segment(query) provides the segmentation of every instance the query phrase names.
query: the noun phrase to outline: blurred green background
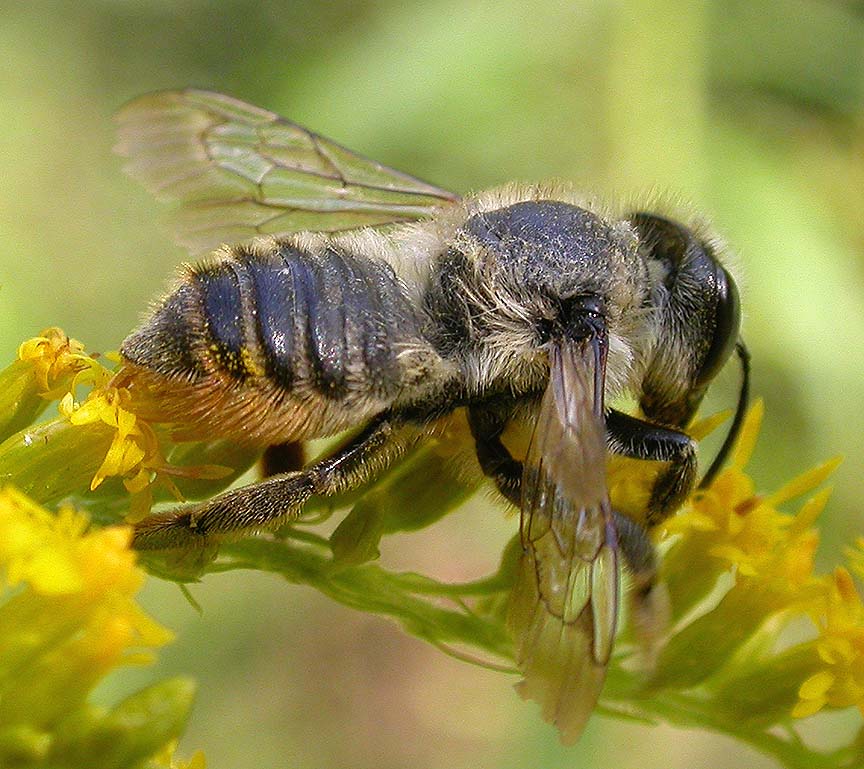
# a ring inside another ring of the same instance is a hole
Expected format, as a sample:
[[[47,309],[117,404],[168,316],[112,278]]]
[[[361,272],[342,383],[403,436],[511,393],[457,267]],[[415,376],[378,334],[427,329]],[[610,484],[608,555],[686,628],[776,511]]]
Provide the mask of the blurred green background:
[[[148,90],[193,85],[224,91],[288,116],[372,157],[462,193],[510,180],[569,179],[603,196],[670,198],[707,215],[732,246],[744,293],[745,333],[754,357],[754,391],[767,400],[767,421],[752,469],[760,487],[768,489],[829,455],[845,454],[825,523],[821,562],[826,569],[838,560],[842,545],[863,531],[861,462],[864,446],[864,2],[849,0],[578,2],[384,2],[129,0],[4,3],[0,12],[0,333],[7,360],[20,340],[57,324],[95,350],[115,349],[183,255],[160,227],[160,208],[121,172],[112,153],[112,114],[125,100]],[[576,749],[561,748],[532,705],[520,703],[504,676],[456,662],[377,618],[359,615],[267,576],[230,574],[192,589],[205,611],[199,617],[173,587],[153,581],[144,600],[159,618],[178,631],[178,642],[163,654],[162,670],[195,674],[202,686],[184,749],[203,748],[213,769],[459,767],[768,767],[774,764],[719,737],[626,725],[596,717]],[[447,518],[420,545],[408,536],[389,543],[390,564],[461,578],[491,570],[515,523],[488,503]],[[738,374],[731,369],[720,378],[716,403],[731,403]],[[117,685],[130,689],[154,673],[136,671]]]

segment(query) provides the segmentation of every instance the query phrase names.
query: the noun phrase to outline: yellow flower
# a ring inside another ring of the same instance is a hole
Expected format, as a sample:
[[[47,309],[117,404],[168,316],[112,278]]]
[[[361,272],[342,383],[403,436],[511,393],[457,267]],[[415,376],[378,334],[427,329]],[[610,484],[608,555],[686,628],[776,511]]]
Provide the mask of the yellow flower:
[[[76,340],[68,338],[60,328],[48,328],[41,335],[21,343],[17,359],[31,364],[43,397],[47,399],[60,398],[59,411],[74,425],[85,425],[101,422],[117,430],[104,461],[91,482],[91,490],[95,490],[108,476],[116,475],[123,478],[128,490],[133,493],[141,490],[150,482],[145,468],[163,465],[156,437],[147,425],[139,421],[128,407],[129,391],[108,385],[113,374],[94,358],[85,354],[83,345]],[[81,405],[75,401],[75,388],[82,384],[95,388]]]
[[[199,750],[193,754],[189,761],[179,761],[171,760],[171,769],[206,769],[206,760],[203,752]]]
[[[46,505],[74,496],[86,496],[89,505],[95,497],[84,492],[83,481],[103,502],[114,501],[113,515],[126,502],[127,521],[134,522],[148,514],[155,499],[181,500],[185,497],[203,497],[223,488],[255,460],[257,451],[225,441],[178,445],[171,441],[167,429],[154,430],[123,383],[95,357],[84,354],[82,345],[57,329],[48,329],[40,336],[23,342],[17,360],[0,371],[0,468],[4,479]],[[59,417],[34,424],[51,399],[58,400]],[[108,478],[117,478],[123,483],[105,484]]]
[[[145,577],[129,547],[130,531],[126,526],[90,530],[86,516],[65,507],[55,516],[10,487],[0,489],[0,766],[40,767],[54,765],[61,756],[64,766],[91,769],[112,765],[118,756],[127,757],[126,766],[141,766],[177,736],[191,705],[192,685],[184,680],[165,681],[125,700],[110,710],[91,705],[87,696],[103,677],[117,666],[151,662],[153,650],[170,641],[171,634],[146,614],[133,600]]]
[[[810,716],[825,707],[843,708],[855,705],[864,713],[864,605],[849,572],[839,566],[833,574],[823,579],[824,590],[822,605],[814,618],[819,630],[819,636],[815,644],[822,666],[802,683],[798,693],[799,701],[792,712],[795,717]]]
[[[129,407],[130,396],[127,390],[108,385],[92,391],[83,403],[77,403],[70,392],[59,403],[60,414],[65,416],[73,426],[104,425],[113,430],[108,448],[102,463],[93,476],[90,485],[90,491],[97,489],[107,477],[116,476],[121,478],[126,489],[132,496],[128,520],[132,523],[148,514],[152,503],[151,483],[158,478],[168,485],[176,499],[182,499],[182,495],[165,475],[168,467],[153,429],[145,422],[137,417]]]
[[[181,468],[172,466],[166,461],[153,428],[135,414],[129,390],[112,384],[113,372],[106,368],[95,358],[86,354],[82,343],[67,337],[60,328],[51,328],[21,344],[18,353],[18,362],[31,367],[40,398],[49,400],[59,398],[58,411],[74,427],[90,427],[93,432],[92,443],[110,440],[103,460],[91,479],[90,490],[95,491],[109,477],[119,477],[132,497],[127,521],[134,522],[148,513],[153,502],[152,485],[157,480],[164,485],[176,500],[184,498],[171,479],[177,476],[200,479],[218,479],[230,473],[230,469],[220,465],[205,465]],[[76,400],[76,389],[81,384],[92,389],[83,401]],[[111,429],[106,435],[105,426]]]
[[[860,578],[864,578],[864,537],[858,537],[854,546],[847,548],[846,553],[848,559],[852,570]]]
[[[45,330],[38,336],[25,341],[18,348],[18,360],[31,364],[42,396],[49,400],[59,397],[68,389],[72,389],[79,384],[88,383],[96,386],[106,383],[112,374],[94,359],[86,354],[83,345],[78,341],[70,338],[59,328],[53,327]]]
[[[111,444],[103,462],[91,481],[91,490],[95,490],[108,476],[121,476],[129,492],[139,491],[150,482],[146,470],[164,466],[157,439],[151,428],[129,409],[129,391],[114,387],[106,387],[95,391],[81,404],[77,404],[70,394],[64,397],[59,406],[61,414],[67,417],[71,424],[78,426],[101,423],[107,425],[115,430]]]
[[[840,460],[832,460],[800,475],[771,495],[756,495],[753,481],[744,471],[759,432],[764,410],[762,402],[758,400],[747,414],[730,466],[720,473],[710,488],[696,493],[683,511],[663,524],[665,537],[677,535],[685,539],[692,559],[694,549],[714,564],[712,568],[720,573],[734,568],[738,585],[744,590],[771,589],[775,603],[782,599],[792,602],[806,598],[801,591],[811,581],[813,560],[819,536],[811,527],[827,502],[830,491],[823,491],[804,504],[796,516],[778,510],[779,505],[816,489],[836,468]]]
[[[748,414],[730,464],[707,489],[696,492],[679,515],[664,522],[662,534],[668,541],[661,567],[671,600],[673,620],[678,622],[689,615],[691,621],[680,624],[668,638],[651,681],[652,689],[684,690],[713,681],[718,704],[738,714],[740,719],[764,717],[765,713],[808,716],[825,707],[864,706],[864,611],[847,571],[842,570],[829,577],[814,574],[814,558],[819,539],[814,523],[827,503],[831,489],[823,489],[805,502],[795,514],[782,511],[779,507],[821,485],[839,463],[834,459],[798,476],[772,494],[758,494],[744,468],[752,452],[762,417],[762,404],[758,401]],[[780,631],[792,621],[809,617],[818,629],[819,637],[784,649],[778,642]]]
[[[80,343],[67,337],[60,329],[51,328],[43,331],[41,335],[26,341],[20,345],[16,360],[0,372],[0,442],[31,424],[44,410],[50,401],[75,388],[78,383],[107,381],[108,372],[92,358],[86,356]]]
[[[215,464],[200,464],[189,466],[171,465],[165,458],[158,438],[152,427],[135,413],[130,393],[126,388],[113,386],[109,383],[92,391],[82,403],[78,404],[68,392],[59,403],[59,411],[76,427],[95,426],[99,429],[106,426],[112,429],[110,444],[100,466],[93,476],[90,485],[90,491],[96,490],[107,478],[114,476],[121,478],[126,489],[132,495],[126,520],[132,524],[148,514],[153,501],[152,486],[157,481],[167,488],[175,500],[183,500],[183,495],[174,483],[174,478],[200,479],[209,480],[224,478],[232,472],[231,468]]]
[[[154,762],[155,766],[166,769],[206,769],[206,760],[203,752],[199,750],[194,753],[188,761],[178,760],[174,754],[176,745],[172,743],[166,746],[165,750],[161,754],[155,758]]]

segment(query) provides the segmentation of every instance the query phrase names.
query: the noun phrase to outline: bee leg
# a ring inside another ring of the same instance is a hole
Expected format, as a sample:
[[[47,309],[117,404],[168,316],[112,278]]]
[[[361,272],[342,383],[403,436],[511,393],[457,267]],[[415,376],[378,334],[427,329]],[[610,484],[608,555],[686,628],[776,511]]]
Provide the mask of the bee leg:
[[[518,507],[521,503],[522,463],[514,459],[507,448],[502,443],[500,437],[507,424],[510,410],[483,405],[468,407],[468,422],[475,442],[477,458],[483,473],[494,481],[499,491],[512,503]]]
[[[683,432],[650,423],[611,409],[606,418],[607,442],[611,452],[633,458],[669,462],[669,467],[659,475],[653,488],[646,516],[649,525],[654,525],[665,519],[681,506],[694,486],[697,472],[695,442]],[[477,457],[484,474],[494,480],[498,489],[509,501],[518,506],[521,502],[522,463],[514,459],[500,438],[509,418],[509,409],[484,406],[471,406],[468,411],[469,425],[475,440]]]
[[[656,554],[645,527],[613,509],[613,516],[618,542],[632,580],[632,588],[629,593],[630,609],[634,631],[643,651],[643,664],[648,670],[653,666],[659,646],[660,637],[668,622],[668,598],[662,585],[658,585]],[[469,410],[469,425],[475,440],[477,457],[484,474],[493,479],[500,492],[513,504],[520,506],[523,465],[511,455],[500,439],[509,417],[509,410],[485,406],[471,406]],[[638,422],[645,427],[654,429],[654,425]]]
[[[302,469],[305,465],[304,444],[299,441],[269,445],[263,453],[260,463],[262,477],[266,478],[285,473]]]
[[[620,548],[624,556],[633,580],[633,587],[632,594],[637,597],[649,594],[653,588],[656,580],[657,567],[655,552],[645,527],[620,512],[613,510],[613,518]]]
[[[136,525],[132,545],[138,549],[155,550],[201,547],[216,539],[270,527],[283,520],[298,516],[307,500],[313,495],[332,495],[353,489],[367,482],[383,471],[423,435],[423,426],[414,424],[395,423],[389,415],[383,415],[375,420],[357,436],[330,456],[315,463],[304,470],[277,475],[260,482],[224,493],[202,504],[191,505],[148,517]]]
[[[659,646],[659,639],[668,622],[669,613],[668,598],[663,585],[657,583],[657,564],[655,552],[645,527],[613,509],[613,515],[618,541],[631,575],[632,583],[628,594],[633,629],[643,651],[645,667],[649,668],[653,666]]]
[[[615,410],[610,410],[606,418],[607,446],[611,452],[633,458],[668,462],[669,466],[658,477],[653,487],[646,516],[649,526],[659,523],[677,510],[684,502],[695,484],[697,468],[695,442],[684,433],[674,429],[653,424]]]

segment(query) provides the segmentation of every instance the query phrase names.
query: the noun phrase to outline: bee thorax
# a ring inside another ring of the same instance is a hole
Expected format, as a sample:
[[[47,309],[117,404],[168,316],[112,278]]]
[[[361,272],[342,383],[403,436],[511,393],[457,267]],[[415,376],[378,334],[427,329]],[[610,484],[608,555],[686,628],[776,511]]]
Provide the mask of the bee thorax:
[[[471,215],[433,267],[428,291],[424,299],[427,337],[442,357],[459,360],[470,389],[478,390],[498,382],[517,392],[543,388],[548,369],[546,346],[553,337],[584,336],[591,325],[585,321],[591,313],[600,314],[609,333],[610,385],[617,389],[626,386],[637,357],[633,350],[647,335],[648,318],[642,308],[649,294],[648,277],[631,228],[625,223],[607,222],[588,210],[562,201],[531,200]]]

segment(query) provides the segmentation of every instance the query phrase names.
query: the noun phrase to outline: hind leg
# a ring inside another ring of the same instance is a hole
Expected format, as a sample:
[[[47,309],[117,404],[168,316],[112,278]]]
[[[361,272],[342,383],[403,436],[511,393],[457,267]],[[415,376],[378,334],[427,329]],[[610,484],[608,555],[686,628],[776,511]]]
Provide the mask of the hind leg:
[[[301,470],[274,476],[258,483],[226,492],[202,504],[186,506],[148,517],[135,526],[133,547],[144,550],[164,550],[200,547],[228,536],[269,528],[283,521],[298,517],[311,495],[332,495],[356,488],[374,479],[423,436],[425,431],[421,425],[395,423],[389,415],[382,415],[374,420],[356,437],[333,454]]]

